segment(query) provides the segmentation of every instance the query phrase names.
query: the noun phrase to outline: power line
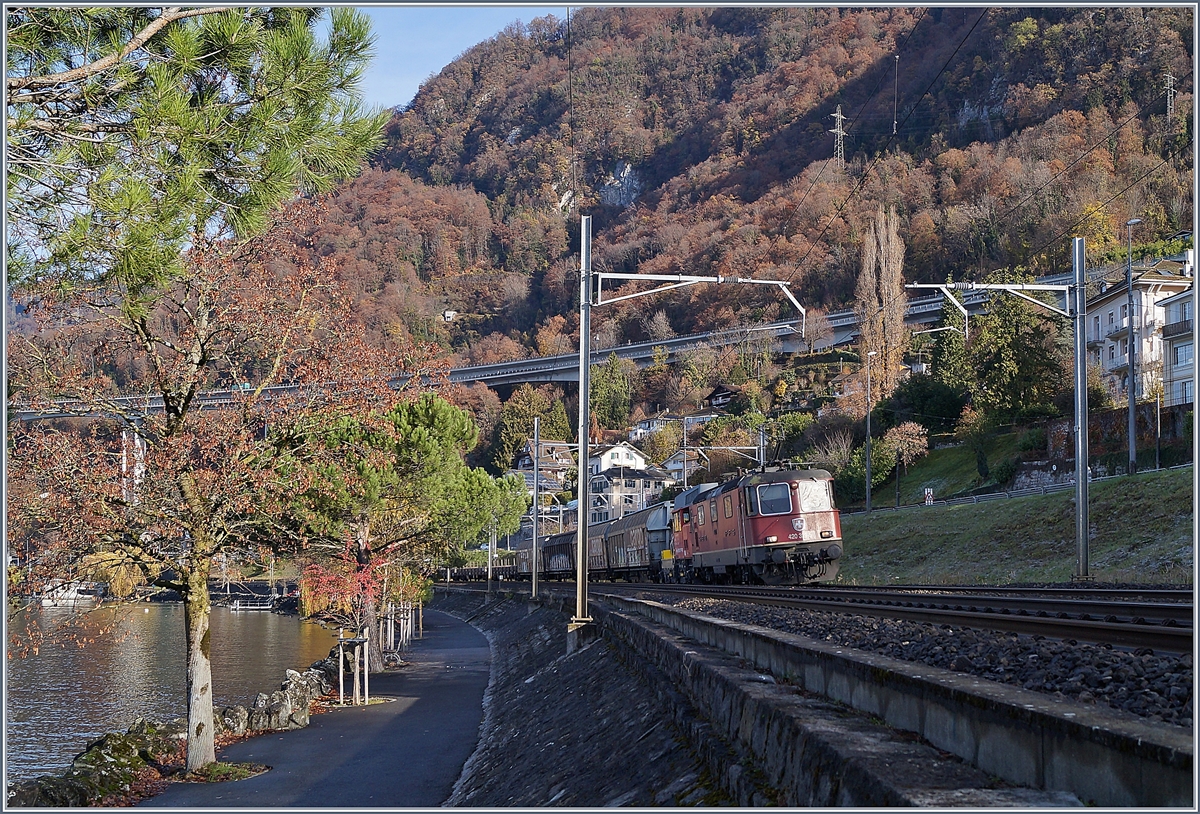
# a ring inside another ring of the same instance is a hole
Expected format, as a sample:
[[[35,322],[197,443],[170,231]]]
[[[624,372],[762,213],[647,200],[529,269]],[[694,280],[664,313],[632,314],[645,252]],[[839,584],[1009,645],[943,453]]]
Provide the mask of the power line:
[[[821,169],[801,198],[795,205],[780,228],[780,234],[785,233],[788,225],[819,180],[828,166],[828,163],[823,163]],[[855,124],[863,114],[867,106],[874,98],[883,80],[883,75],[881,74],[880,80],[850,123],[850,129],[853,129]],[[903,50],[927,14],[928,9],[924,8],[914,24],[909,30],[903,42],[897,47],[897,51]]]
[[[1111,130],[1099,139],[1070,163],[1043,184],[1033,190],[1020,201],[1006,208],[998,219],[1002,221],[1006,220],[1022,206],[1040,192],[1050,186],[1060,177],[1103,144],[1106,144],[1109,139],[1141,114],[1139,110]]]
[[[859,181],[843,201],[814,241],[808,252],[796,264],[787,282],[789,282],[821,240],[831,225],[838,217],[848,203],[864,185],[881,158],[893,141],[895,137],[889,137],[888,141],[872,163],[862,175]],[[908,119],[946,70],[976,28],[986,15],[989,10],[985,9],[965,35],[914,105],[903,123],[907,123]]]
[[[1162,160],[1156,165],[1100,204],[1098,208],[1102,209],[1110,203],[1123,195],[1129,190],[1166,165],[1194,143],[1193,138]],[[1059,241],[1091,216],[1085,215],[1073,223],[1029,253],[1028,257],[1034,257],[1041,253],[1051,245]]]

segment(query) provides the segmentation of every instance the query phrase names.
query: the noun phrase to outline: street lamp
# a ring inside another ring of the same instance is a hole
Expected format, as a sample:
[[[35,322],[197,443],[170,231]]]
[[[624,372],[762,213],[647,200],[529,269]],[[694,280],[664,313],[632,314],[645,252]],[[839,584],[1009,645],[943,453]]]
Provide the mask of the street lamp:
[[[877,355],[877,351],[869,351],[866,356],[866,400],[867,404],[866,421],[866,443],[865,448],[866,492],[865,509],[868,514],[871,510],[871,412],[872,408],[871,391],[870,358]]]
[[[1128,343],[1127,395],[1128,399],[1128,442],[1129,458],[1127,474],[1133,475],[1136,470],[1136,445],[1135,441],[1136,419],[1136,408],[1134,303],[1132,269],[1132,227],[1142,222],[1140,218],[1133,218],[1126,222],[1128,237],[1128,258],[1126,279],[1127,287],[1127,303],[1129,323],[1127,327]]]

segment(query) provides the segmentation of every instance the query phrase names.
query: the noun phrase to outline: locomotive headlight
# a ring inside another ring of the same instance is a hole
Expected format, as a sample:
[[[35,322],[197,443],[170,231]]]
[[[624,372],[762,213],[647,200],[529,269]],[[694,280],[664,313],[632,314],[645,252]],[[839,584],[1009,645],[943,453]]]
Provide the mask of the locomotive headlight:
[[[777,536],[767,536],[764,541],[766,543],[776,543],[778,540]]]
[[[824,539],[833,537],[833,530],[824,530],[820,532],[820,537]]]

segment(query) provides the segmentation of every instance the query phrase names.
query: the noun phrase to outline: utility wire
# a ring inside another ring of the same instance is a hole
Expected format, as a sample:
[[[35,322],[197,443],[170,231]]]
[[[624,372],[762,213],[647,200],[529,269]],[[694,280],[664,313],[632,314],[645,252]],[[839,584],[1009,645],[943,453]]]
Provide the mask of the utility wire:
[[[1166,165],[1173,159],[1177,158],[1183,151],[1192,146],[1194,140],[1193,138],[1162,160],[1156,165],[1100,204],[1100,208],[1106,207],[1110,203],[1123,195],[1129,190]],[[1046,250],[1051,245],[1059,241],[1091,216],[1085,215],[1070,225],[1029,253],[1028,257],[1034,257]]]
[[[830,164],[828,159],[822,165],[821,169],[801,198],[793,207],[787,218],[780,228],[780,233],[785,235],[787,227],[798,210]],[[853,129],[854,125],[863,115],[866,108],[875,97],[886,75],[881,73],[880,79],[876,86],[850,122],[849,129]],[[903,42],[897,47],[897,51],[903,50],[917,28],[926,16],[928,9],[921,10],[921,15],[910,29]],[[896,60],[900,59],[897,53]]]
[[[1140,109],[1119,124],[1099,139],[1070,163],[1043,184],[1033,190],[1020,201],[1008,207],[997,218],[1002,221],[1008,220],[1019,208],[1040,192],[1047,188],[1068,171],[1109,139],[1141,114]],[[1158,97],[1155,97],[1149,101],[1156,101]]]
[[[895,137],[891,136],[873,162],[862,175],[859,181],[843,201],[813,242],[809,250],[796,264],[786,282],[791,280],[819,243],[832,224],[840,215],[845,207],[865,184],[874,169],[888,149]],[[934,85],[943,74],[987,13],[989,9],[984,9],[975,22],[965,35],[914,105],[902,124],[906,123],[922,100],[927,96]]]

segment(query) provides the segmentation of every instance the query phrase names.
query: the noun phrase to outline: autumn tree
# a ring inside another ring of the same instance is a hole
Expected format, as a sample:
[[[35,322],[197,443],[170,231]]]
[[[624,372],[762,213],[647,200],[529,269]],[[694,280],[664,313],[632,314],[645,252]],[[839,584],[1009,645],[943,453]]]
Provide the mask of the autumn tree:
[[[26,581],[31,587],[64,575],[86,576],[85,563],[138,575],[137,580],[177,591],[184,602],[188,724],[187,766],[190,771],[214,760],[208,581],[215,557],[259,544],[300,546],[304,541],[290,515],[292,502],[310,485],[311,457],[323,451],[291,442],[340,411],[391,403],[398,395],[387,383],[404,373],[414,385],[436,371],[419,365],[420,349],[404,354],[413,364],[406,368],[384,353],[366,346],[338,293],[328,287],[331,269],[307,264],[295,249],[294,236],[311,212],[298,206],[268,234],[243,243],[201,239],[188,251],[184,275],[138,289],[136,300],[102,281],[59,298],[51,288],[17,289],[16,296],[38,320],[39,331],[9,340],[9,373],[21,403],[8,403],[28,415],[63,413],[100,418],[88,434],[38,421],[12,427],[9,477],[38,486],[7,506],[10,528],[30,533],[36,553],[27,566]],[[110,372],[135,371],[134,384],[121,392]]]
[[[428,392],[415,401],[402,402],[385,411],[337,418],[311,431],[309,444],[322,447],[329,454],[317,456],[297,510],[326,556],[310,555],[310,591],[326,577],[341,574],[347,579],[336,599],[349,605],[357,622],[374,631],[387,570],[403,568],[427,572],[457,544],[475,540],[489,530],[505,533],[515,530],[526,507],[524,480],[510,478],[498,480],[465,464],[464,457],[478,441],[478,432],[467,412]],[[382,652],[377,636],[369,644],[369,669],[383,670]],[[345,557],[353,556],[354,572],[346,575]]]
[[[21,283],[47,276],[70,279],[112,275],[131,292],[187,271],[183,249],[202,236],[244,237],[266,228],[273,209],[299,192],[320,192],[357,173],[364,156],[379,145],[388,113],[364,111],[357,87],[373,49],[369,21],[359,10],[332,9],[327,39],[318,39],[325,11],[300,8],[13,7],[6,10],[7,71],[6,75],[7,259],[9,282]]]
[[[908,421],[888,429],[883,438],[883,444],[893,452],[895,460],[895,470],[897,505],[900,501],[900,469],[902,465],[905,470],[913,463],[928,454],[928,433],[925,427],[916,422]]]
[[[855,293],[855,309],[860,331],[859,346],[862,357],[873,350],[878,356],[871,370],[873,392],[879,397],[886,397],[898,383],[904,353],[907,347],[907,331],[903,322],[907,304],[902,273],[905,246],[899,235],[898,217],[893,209],[886,210],[880,206],[873,221],[869,223],[863,240],[862,265]]]

